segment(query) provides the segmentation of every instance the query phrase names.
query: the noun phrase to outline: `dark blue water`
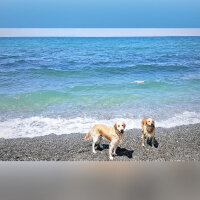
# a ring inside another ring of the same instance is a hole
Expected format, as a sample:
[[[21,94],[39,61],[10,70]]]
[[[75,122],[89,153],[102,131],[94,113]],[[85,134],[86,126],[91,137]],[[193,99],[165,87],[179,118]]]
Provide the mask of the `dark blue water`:
[[[1,137],[13,137],[45,135],[51,133],[60,134],[78,132],[85,132],[94,123],[99,122],[110,124],[117,120],[124,120],[127,124],[127,128],[140,127],[140,120],[144,117],[154,117],[158,126],[167,127],[200,122],[200,37],[160,37],[144,38],[139,38],[0,38],[0,123]]]

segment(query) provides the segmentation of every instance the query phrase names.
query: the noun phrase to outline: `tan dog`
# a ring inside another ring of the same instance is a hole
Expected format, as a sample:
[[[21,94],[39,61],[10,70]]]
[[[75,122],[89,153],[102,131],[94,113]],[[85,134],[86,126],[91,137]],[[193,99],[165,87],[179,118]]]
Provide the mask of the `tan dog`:
[[[102,149],[102,145],[100,144],[102,139],[102,137],[104,137],[110,141],[111,141],[109,147],[109,156],[110,160],[113,160],[113,155],[116,155],[116,151],[117,147],[122,140],[122,136],[124,132],[126,126],[124,122],[116,122],[113,127],[109,127],[105,125],[101,124],[98,124],[94,125],[86,135],[84,140],[88,140],[91,136],[93,140],[92,147],[93,154],[94,153],[96,153],[95,148],[95,144],[99,144]]]
[[[144,143],[146,137],[151,138],[152,138],[152,146],[154,145],[155,131],[155,123],[153,119],[151,118],[144,118],[142,121],[142,144],[143,148],[145,146]]]

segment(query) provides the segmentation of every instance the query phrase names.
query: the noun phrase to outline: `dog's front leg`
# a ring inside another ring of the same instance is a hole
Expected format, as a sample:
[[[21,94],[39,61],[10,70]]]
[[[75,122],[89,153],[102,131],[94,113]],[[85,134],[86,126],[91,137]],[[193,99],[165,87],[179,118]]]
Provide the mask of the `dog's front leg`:
[[[152,139],[152,148],[154,145],[154,141],[155,139],[153,134]]]
[[[113,155],[114,142],[111,142],[109,146],[109,156],[110,160],[113,160],[113,157],[112,153]]]
[[[114,147],[113,155],[116,156],[117,155],[116,152],[117,146]]]
[[[116,150],[119,144],[119,142],[115,142],[114,146],[114,150],[113,155],[116,156],[117,154],[116,155]]]

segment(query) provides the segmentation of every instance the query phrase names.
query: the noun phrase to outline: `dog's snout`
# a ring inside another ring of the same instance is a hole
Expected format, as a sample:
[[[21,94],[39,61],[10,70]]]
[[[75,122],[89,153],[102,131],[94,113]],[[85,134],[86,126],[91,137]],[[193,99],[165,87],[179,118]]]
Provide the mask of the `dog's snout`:
[[[119,132],[124,133],[124,130],[123,129]]]
[[[151,127],[154,127],[154,124],[152,122]]]

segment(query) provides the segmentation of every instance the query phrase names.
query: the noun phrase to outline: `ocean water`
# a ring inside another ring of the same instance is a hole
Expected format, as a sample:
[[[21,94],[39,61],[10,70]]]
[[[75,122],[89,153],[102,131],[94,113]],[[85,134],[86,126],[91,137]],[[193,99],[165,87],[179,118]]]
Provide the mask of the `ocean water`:
[[[110,125],[119,120],[125,120],[128,129],[141,127],[141,118],[146,117],[154,117],[157,127],[172,127],[178,125],[200,123],[200,37],[136,37],[134,38],[0,38],[0,137],[8,138],[40,136],[50,134],[86,133],[91,126],[96,123],[103,123]]]

